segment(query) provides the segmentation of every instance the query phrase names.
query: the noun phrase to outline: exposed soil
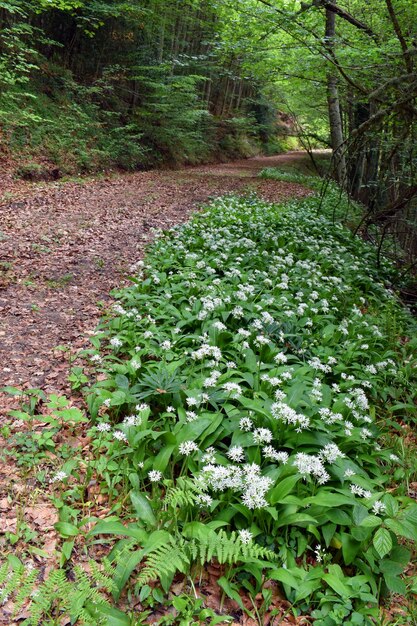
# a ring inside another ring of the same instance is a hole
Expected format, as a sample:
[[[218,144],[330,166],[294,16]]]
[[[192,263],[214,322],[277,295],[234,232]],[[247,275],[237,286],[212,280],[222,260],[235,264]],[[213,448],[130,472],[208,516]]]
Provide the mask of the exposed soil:
[[[0,193],[0,386],[13,385],[25,388],[36,387],[48,392],[68,393],[67,377],[69,356],[88,343],[87,334],[94,330],[102,310],[97,302],[106,307],[110,301],[109,291],[123,282],[132,263],[143,256],[146,245],[152,238],[152,228],[167,228],[186,220],[193,211],[213,197],[232,192],[246,193],[255,191],[268,200],[281,201],[289,197],[308,195],[309,191],[300,185],[257,179],[260,169],[305,159],[305,153],[292,153],[271,157],[261,157],[224,164],[194,167],[172,171],[154,171],[105,177],[104,179],[36,184],[4,178]],[[9,400],[4,396],[0,408],[6,411]],[[56,350],[56,346],[66,346],[67,350]]]

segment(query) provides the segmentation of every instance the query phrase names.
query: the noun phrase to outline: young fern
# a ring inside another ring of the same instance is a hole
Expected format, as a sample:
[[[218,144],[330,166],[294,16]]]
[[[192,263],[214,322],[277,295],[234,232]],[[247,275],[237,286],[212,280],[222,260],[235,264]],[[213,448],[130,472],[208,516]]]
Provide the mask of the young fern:
[[[220,564],[242,562],[261,559],[276,560],[276,553],[253,543],[247,544],[243,543],[236,532],[232,532],[230,536],[223,530],[216,532],[209,529],[207,533],[196,538],[188,539],[171,536],[168,542],[164,541],[156,545],[148,555],[146,563],[137,580],[139,586],[161,577],[172,576],[177,572],[185,573],[193,561],[203,565],[210,562],[215,558]]]
[[[189,566],[189,559],[184,544],[184,540],[171,536],[169,541],[156,545],[148,555],[147,561],[137,580],[138,585],[142,585],[152,580],[155,580],[164,576],[172,576],[178,571],[185,572]]]
[[[22,622],[22,626],[35,626],[53,622],[46,621],[52,618],[62,619],[64,616],[81,626],[98,626],[105,623],[107,618],[99,612],[101,608],[111,607],[100,590],[111,591],[114,587],[113,578],[115,571],[105,559],[103,568],[93,561],[89,562],[90,573],[88,575],[80,566],[74,567],[75,581],[68,581],[66,570],[58,569],[51,571],[45,581],[38,582],[39,571],[35,569],[29,569],[16,559],[4,563],[0,568],[0,601],[3,605],[7,600],[12,605],[10,618],[14,619],[25,604],[30,616]]]
[[[184,477],[179,477],[176,482],[175,486],[168,486],[164,499],[164,504],[168,507],[175,509],[187,506],[191,506],[195,504],[197,496],[201,491],[195,481]]]

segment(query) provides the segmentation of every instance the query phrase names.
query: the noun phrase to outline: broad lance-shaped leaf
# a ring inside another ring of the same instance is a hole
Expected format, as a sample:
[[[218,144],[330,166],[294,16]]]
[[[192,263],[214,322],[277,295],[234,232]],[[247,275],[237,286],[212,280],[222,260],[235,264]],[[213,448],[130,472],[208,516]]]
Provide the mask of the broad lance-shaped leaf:
[[[378,555],[382,558],[390,552],[393,546],[391,536],[388,530],[384,528],[380,528],[375,534],[373,540],[373,545]]]
[[[132,491],[130,495],[131,501],[139,519],[144,522],[146,526],[156,526],[156,519],[150,504],[146,496],[140,493]]]

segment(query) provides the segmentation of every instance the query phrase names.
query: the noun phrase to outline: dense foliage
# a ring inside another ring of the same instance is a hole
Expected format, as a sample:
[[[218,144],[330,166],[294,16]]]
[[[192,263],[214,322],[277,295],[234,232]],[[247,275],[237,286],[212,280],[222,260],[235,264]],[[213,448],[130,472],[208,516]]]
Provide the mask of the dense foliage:
[[[226,10],[212,1],[162,2],[158,0],[124,2],[117,0],[98,2],[91,0],[72,2],[28,0],[11,0],[0,5],[0,133],[2,151],[19,154],[25,168],[19,173],[35,178],[42,175],[42,157],[57,165],[61,173],[87,171],[115,164],[128,169],[164,163],[194,163],[209,159],[252,155],[261,149],[281,149],[275,140],[278,123],[275,106],[263,93],[264,82],[243,68],[240,57],[224,44],[227,30]]]
[[[124,527],[117,516],[98,523],[92,534],[128,535],[115,545],[110,558],[117,562],[119,594],[140,561],[146,562],[136,582],[136,592],[157,577],[167,592],[176,572],[197,574],[200,566],[215,557],[221,562],[238,563],[219,583],[226,593],[239,602],[238,589],[243,586],[254,596],[262,589],[263,577],[280,582],[288,598],[303,612],[313,612],[319,625],[368,624],[378,613],[379,598],[388,591],[404,594],[408,585],[401,575],[411,555],[406,540],[417,540],[417,505],[395,484],[404,474],[399,451],[383,445],[388,417],[405,413],[415,394],[413,321],[386,286],[394,270],[388,265],[377,272],[372,247],[351,237],[349,230],[333,222],[334,213],[346,210],[338,189],[331,187],[323,199],[317,195],[279,207],[254,198],[224,197],[185,225],[160,235],[143,262],[136,263],[134,285],[119,292],[113,314],[93,338],[89,358],[102,374],[87,395],[96,459],[93,466],[104,492],[117,502],[129,495],[136,522]]]

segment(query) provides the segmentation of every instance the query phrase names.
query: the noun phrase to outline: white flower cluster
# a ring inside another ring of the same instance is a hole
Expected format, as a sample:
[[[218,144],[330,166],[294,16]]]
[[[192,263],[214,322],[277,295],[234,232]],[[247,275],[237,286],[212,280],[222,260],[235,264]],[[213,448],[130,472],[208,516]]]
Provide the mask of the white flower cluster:
[[[304,429],[308,428],[310,424],[310,419],[306,416],[300,413],[298,413],[288,405],[282,402],[275,402],[271,407],[271,412],[273,417],[278,420],[282,420],[286,424],[290,424],[296,427],[296,431],[300,432]]]
[[[232,465],[224,466],[210,463],[202,468],[202,471],[198,481],[200,486],[206,490],[210,488],[215,491],[223,491],[230,489],[235,492],[241,493],[241,497],[242,503],[250,509],[257,509],[267,507],[267,502],[265,496],[266,493],[273,483],[272,479],[261,475],[261,467],[255,464],[247,464],[242,467]]]

